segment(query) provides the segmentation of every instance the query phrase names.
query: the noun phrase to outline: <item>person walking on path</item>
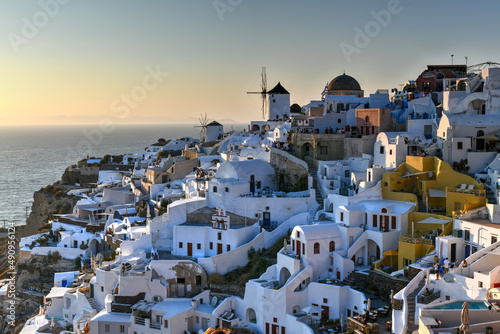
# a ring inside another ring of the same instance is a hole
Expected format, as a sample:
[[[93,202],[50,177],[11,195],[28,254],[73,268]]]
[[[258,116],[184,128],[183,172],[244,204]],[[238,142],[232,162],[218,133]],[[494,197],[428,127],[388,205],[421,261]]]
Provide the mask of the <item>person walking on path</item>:
[[[445,274],[449,272],[450,262],[448,259],[449,258],[446,258],[443,263],[444,269],[444,274]]]
[[[439,274],[440,266],[439,261],[436,261],[434,265],[434,269],[436,274],[436,279],[439,280]]]

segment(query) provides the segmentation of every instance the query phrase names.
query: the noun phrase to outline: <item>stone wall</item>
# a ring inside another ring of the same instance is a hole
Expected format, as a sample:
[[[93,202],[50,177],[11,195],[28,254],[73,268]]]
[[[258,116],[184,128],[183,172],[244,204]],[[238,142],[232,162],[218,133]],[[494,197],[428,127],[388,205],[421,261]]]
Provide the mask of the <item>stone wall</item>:
[[[375,334],[379,333],[379,327],[378,323],[367,323],[365,324],[351,317],[347,317],[347,332],[359,330],[359,331],[363,332],[364,329],[367,328],[370,330],[370,333]]]
[[[276,148],[271,148],[270,163],[275,170],[276,174],[278,189],[281,191],[292,192],[308,190],[308,170],[307,165],[300,159]]]
[[[404,288],[408,283],[408,281],[395,278],[389,275],[379,271],[371,270],[369,275],[363,274],[364,273],[353,272],[352,276],[355,282],[359,285],[365,286],[365,287],[369,284],[373,286],[377,287],[379,293],[388,296],[390,295],[391,289],[396,293]]]
[[[361,157],[363,153],[366,154],[374,155],[374,146],[376,139],[376,135],[372,135],[370,136],[364,136],[361,138],[345,138],[343,145],[344,152],[343,153],[343,159],[347,159],[350,157]]]
[[[361,138],[346,138],[341,134],[313,134],[293,133],[291,137],[292,149],[292,154],[301,159],[306,160],[310,158],[323,161],[348,159],[350,157],[361,157],[363,153],[374,155],[374,146],[376,139],[376,135],[364,136]]]

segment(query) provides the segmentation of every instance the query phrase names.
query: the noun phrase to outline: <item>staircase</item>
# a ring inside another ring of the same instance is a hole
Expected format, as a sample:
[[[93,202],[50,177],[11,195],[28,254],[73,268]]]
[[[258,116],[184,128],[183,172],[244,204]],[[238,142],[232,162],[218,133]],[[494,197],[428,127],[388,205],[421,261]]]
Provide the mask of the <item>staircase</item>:
[[[417,196],[418,212],[426,212],[426,207],[421,196]]]
[[[319,205],[319,206],[318,210],[322,210],[324,207],[324,200],[322,196],[318,186],[317,173],[317,168],[315,168],[313,164],[308,164],[309,167],[308,170],[309,175],[312,177],[313,181],[313,187],[316,191],[316,200]]]
[[[415,324],[415,302],[417,294],[419,293],[425,284],[425,280],[421,279],[416,289],[411,293],[407,296],[408,309],[407,322],[407,333],[412,333],[417,330],[418,330],[418,324]]]
[[[91,307],[98,312],[100,311],[94,298],[86,297]]]
[[[485,187],[486,193],[487,204],[488,203],[492,204],[490,203],[496,204],[496,200],[494,192],[488,187]]]

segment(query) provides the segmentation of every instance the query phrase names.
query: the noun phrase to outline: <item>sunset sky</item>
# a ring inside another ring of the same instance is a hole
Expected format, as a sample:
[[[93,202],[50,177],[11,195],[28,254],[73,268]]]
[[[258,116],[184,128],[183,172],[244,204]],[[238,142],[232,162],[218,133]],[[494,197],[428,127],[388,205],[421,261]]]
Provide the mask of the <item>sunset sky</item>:
[[[467,55],[469,65],[487,61],[500,61],[500,35],[495,31],[500,5],[499,1],[414,1],[408,0],[394,1],[244,0],[172,0],[140,1],[118,0],[63,0],[15,1],[0,0],[0,125],[26,124],[97,123],[104,118],[112,118],[124,123],[188,123],[196,121],[201,113],[207,113],[209,118],[221,121],[244,122],[261,119],[259,96],[247,96],[246,91],[259,90],[261,66],[267,67],[269,89],[279,81],[291,94],[292,103],[306,104],[309,100],[318,99],[326,83],[344,71],[358,80],[367,95],[379,88],[391,89],[410,79],[415,79],[427,64],[449,64],[454,53],[454,64],[464,63]],[[356,32],[368,29],[372,37],[346,59],[341,45],[356,47]],[[374,13],[392,13],[377,23]]]

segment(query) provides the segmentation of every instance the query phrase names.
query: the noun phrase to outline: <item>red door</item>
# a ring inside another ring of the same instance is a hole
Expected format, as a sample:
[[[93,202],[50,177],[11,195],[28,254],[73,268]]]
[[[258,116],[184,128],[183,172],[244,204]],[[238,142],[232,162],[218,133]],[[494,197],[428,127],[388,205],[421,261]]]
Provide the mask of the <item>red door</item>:
[[[296,240],[296,253],[298,257],[299,260],[301,257],[301,242],[298,240]]]
[[[272,334],[279,334],[279,326],[275,324],[273,324],[272,327]]]
[[[270,334],[269,329],[269,323],[266,323],[265,329],[265,333],[268,334]]]
[[[223,247],[222,247],[223,245],[219,243],[217,245],[217,254],[219,254],[223,253]]]
[[[384,226],[384,231],[387,232],[389,231],[389,216],[385,216],[384,219],[385,219]]]
[[[321,306],[323,310],[322,309],[321,317],[324,318],[328,319],[330,318],[329,315],[329,307],[324,305]]]
[[[192,257],[192,243],[188,243],[187,246],[188,250],[187,248],[187,255],[188,257]]]

